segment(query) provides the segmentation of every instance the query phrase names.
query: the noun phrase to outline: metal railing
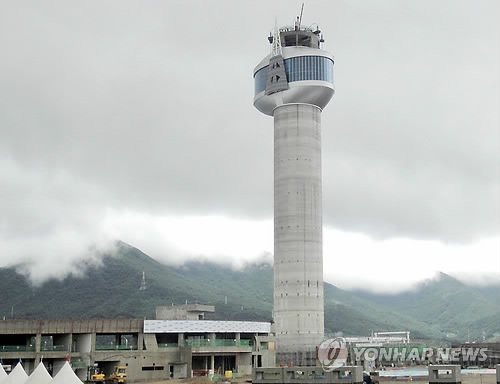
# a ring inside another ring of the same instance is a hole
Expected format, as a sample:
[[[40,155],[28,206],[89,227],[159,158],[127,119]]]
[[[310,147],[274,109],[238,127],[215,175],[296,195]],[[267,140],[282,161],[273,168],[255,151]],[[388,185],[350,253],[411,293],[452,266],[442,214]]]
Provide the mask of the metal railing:
[[[96,345],[95,349],[98,350],[137,350],[139,346],[135,345]]]
[[[186,343],[192,347],[250,347],[250,340],[237,340],[217,339],[213,340],[203,339],[186,339]]]
[[[180,346],[176,343],[158,343],[158,347],[161,348],[176,348]]]
[[[65,345],[41,345],[40,350],[43,351],[66,351],[67,349]]]
[[[31,345],[3,345],[1,346],[0,347],[0,352],[28,352],[35,351],[35,346]]]

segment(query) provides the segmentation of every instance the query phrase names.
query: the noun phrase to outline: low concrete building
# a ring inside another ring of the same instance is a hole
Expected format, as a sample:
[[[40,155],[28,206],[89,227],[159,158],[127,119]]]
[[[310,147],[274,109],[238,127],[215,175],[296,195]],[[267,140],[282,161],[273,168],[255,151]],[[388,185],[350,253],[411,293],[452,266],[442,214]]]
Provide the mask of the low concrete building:
[[[270,334],[270,323],[262,322],[197,320],[205,316],[202,306],[195,308],[179,306],[170,309],[177,313],[181,319],[161,320],[122,319],[52,320],[8,320],[0,321],[0,358],[5,365],[15,365],[21,358],[27,374],[30,374],[42,359],[50,374],[55,374],[68,358],[77,375],[84,381],[87,377],[89,370],[96,366],[109,375],[116,365],[126,366],[129,382],[159,379],[191,377],[193,375],[223,374],[229,370],[239,374],[250,374],[253,367],[275,365],[274,338]],[[161,317],[170,312],[160,308],[157,312]],[[198,316],[196,321],[190,319],[194,313]]]
[[[429,365],[428,370],[429,384],[457,384],[461,383],[461,372],[460,365]]]
[[[156,319],[161,320],[204,320],[206,312],[215,313],[215,306],[208,305],[192,304],[186,304],[182,305],[160,306],[156,307]]]
[[[468,343],[452,344],[452,349],[457,350],[458,351],[459,361],[460,365],[465,368],[470,366],[479,367],[486,367],[493,368],[500,363],[500,342],[475,342],[473,343]]]
[[[254,368],[252,380],[252,384],[342,384],[363,384],[363,372],[361,366],[345,366],[337,368],[333,370],[326,370],[321,367],[318,366],[314,367],[292,367],[270,368]]]

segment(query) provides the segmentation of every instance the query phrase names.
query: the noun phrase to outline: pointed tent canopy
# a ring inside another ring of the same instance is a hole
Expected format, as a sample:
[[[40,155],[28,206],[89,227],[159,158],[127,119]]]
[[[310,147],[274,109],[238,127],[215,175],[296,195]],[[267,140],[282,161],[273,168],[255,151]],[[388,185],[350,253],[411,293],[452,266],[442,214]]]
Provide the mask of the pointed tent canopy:
[[[44,362],[40,362],[37,367],[28,378],[25,382],[24,384],[47,384],[51,383],[53,379],[47,371],[43,363]]]
[[[21,363],[19,362],[7,377],[2,383],[3,384],[24,384],[28,377]]]
[[[4,369],[2,364],[0,362],[0,383],[1,383],[7,378],[7,374]]]
[[[83,383],[77,376],[73,371],[68,361],[66,361],[64,365],[53,379],[51,383],[49,384],[83,384]]]

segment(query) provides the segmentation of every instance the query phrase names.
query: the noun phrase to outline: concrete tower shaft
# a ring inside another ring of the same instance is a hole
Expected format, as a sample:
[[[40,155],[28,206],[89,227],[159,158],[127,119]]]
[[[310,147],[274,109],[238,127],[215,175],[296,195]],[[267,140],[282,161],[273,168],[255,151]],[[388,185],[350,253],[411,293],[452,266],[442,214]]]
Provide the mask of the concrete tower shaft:
[[[274,117],[274,330],[276,337],[278,362],[292,362],[296,365],[316,365],[315,353],[324,336],[323,256],[322,251],[322,187],[321,164],[321,113],[334,94],[333,75],[334,60],[332,55],[320,48],[320,31],[295,26],[294,28],[282,28],[269,38],[273,46],[272,53],[262,60],[254,70],[255,93],[254,106],[263,113]]]
[[[318,107],[306,104],[288,104],[276,108],[274,112],[274,297],[274,320],[279,353],[288,360],[303,364],[305,359],[295,354],[300,351],[313,351],[322,339],[324,331],[323,262],[322,253],[322,192],[321,169],[321,111]]]

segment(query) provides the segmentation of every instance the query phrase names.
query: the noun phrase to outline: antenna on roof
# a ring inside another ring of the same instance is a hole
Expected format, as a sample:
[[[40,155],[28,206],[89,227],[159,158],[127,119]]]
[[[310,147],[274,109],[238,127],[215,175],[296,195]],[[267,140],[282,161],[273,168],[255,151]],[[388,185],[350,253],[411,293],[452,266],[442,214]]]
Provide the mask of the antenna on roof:
[[[302,3],[301,11],[300,14],[300,18],[298,15],[296,19],[294,28],[296,32],[296,46],[298,46],[298,31],[300,31],[301,22],[303,13],[304,3]]]
[[[275,18],[275,22],[274,35],[272,40],[270,40],[272,45],[271,49],[271,53],[273,57],[282,54],[282,49],[281,42],[280,33],[277,22],[277,18]]]
[[[300,29],[302,18],[304,6],[304,3],[302,3],[300,16],[298,26],[299,31]]]

